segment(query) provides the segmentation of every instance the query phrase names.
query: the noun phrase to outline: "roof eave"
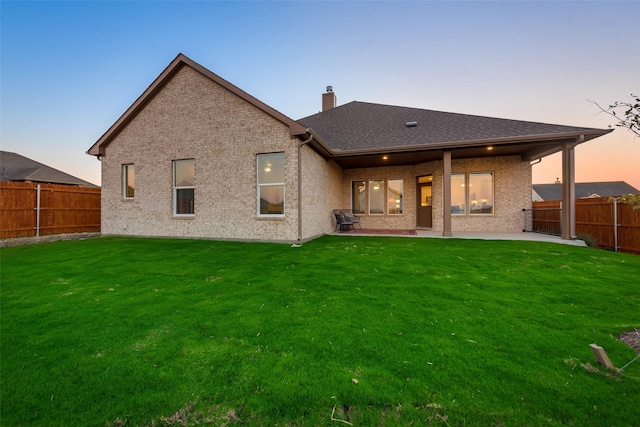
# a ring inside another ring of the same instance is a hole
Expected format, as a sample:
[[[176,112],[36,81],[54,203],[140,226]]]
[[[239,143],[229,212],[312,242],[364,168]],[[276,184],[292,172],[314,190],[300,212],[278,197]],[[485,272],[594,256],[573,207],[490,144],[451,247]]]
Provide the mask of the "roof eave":
[[[472,148],[481,146],[513,144],[535,142],[549,142],[558,141],[577,140],[582,136],[585,138],[579,143],[610,133],[612,129],[586,129],[579,131],[522,136],[518,137],[512,137],[490,138],[476,140],[458,141],[453,141],[421,145],[398,146],[343,150],[339,149],[331,149],[332,157],[342,157],[358,155],[367,155],[399,152],[449,150],[464,148]]]
[[[311,135],[313,139],[310,144],[314,149],[326,159],[330,158],[335,157],[335,153],[328,144],[324,141],[322,137],[315,132],[312,128],[305,128],[306,134]]]

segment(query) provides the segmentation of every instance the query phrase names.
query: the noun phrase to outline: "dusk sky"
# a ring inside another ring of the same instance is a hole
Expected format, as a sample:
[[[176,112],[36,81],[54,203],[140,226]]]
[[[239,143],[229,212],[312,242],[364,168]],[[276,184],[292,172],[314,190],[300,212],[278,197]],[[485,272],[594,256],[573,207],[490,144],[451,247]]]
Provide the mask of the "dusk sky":
[[[332,84],[340,105],[354,100],[503,118],[608,129],[615,122],[588,100],[607,105],[616,100],[631,100],[630,93],[640,94],[640,58],[637,37],[640,2],[342,2],[84,1],[1,1],[1,25],[1,149],[20,154],[100,185],[100,161],[85,153],[180,52],[288,116],[296,120],[319,111],[325,86]],[[640,190],[640,140],[627,130],[617,129],[610,134],[579,146],[576,150],[576,182],[625,180]],[[551,183],[561,176],[560,155],[553,155],[533,167],[533,183]]]

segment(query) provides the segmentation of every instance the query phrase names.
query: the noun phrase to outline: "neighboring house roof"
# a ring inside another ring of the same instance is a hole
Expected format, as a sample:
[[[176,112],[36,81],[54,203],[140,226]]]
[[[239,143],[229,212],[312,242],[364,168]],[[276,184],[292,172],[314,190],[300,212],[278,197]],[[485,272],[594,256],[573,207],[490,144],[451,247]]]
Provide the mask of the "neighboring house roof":
[[[616,181],[612,182],[597,182],[575,183],[575,192],[576,198],[605,197],[613,197],[631,194],[640,194],[640,191],[624,181]],[[555,184],[533,184],[533,190],[539,196],[541,200],[562,200],[562,184],[557,183]]]
[[[453,153],[453,158],[477,157],[520,154],[525,161],[542,157],[561,150],[560,142],[574,142],[583,135],[583,142],[601,136],[612,131],[607,130],[505,119],[361,102],[355,101],[297,120],[319,137],[335,157],[341,158],[345,166],[357,166],[359,162],[353,156],[387,153],[407,153],[400,161],[417,163],[430,160],[441,159],[443,150],[459,150]],[[491,146],[491,152],[487,152],[487,146]]]
[[[51,167],[48,166],[23,156],[12,152],[0,151],[0,181],[17,181],[22,182],[26,181],[44,183],[71,185],[95,188],[98,188],[98,186]]]
[[[188,66],[197,71],[203,75],[284,124],[289,127],[291,137],[302,135],[306,135],[305,128],[297,122],[262,102],[256,98],[180,53],[142,94],[90,149],[86,153],[98,156],[104,154],[104,149],[137,115],[173,77],[183,66]]]

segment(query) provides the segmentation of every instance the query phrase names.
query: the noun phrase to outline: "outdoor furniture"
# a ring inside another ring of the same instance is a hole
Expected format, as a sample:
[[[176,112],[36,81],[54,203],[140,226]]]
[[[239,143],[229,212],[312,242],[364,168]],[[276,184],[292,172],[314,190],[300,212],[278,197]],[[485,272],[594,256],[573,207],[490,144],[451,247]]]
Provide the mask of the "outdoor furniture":
[[[352,220],[354,224],[354,229],[356,223],[360,229],[362,228],[360,224],[360,217],[355,215],[351,209],[343,209],[342,211],[344,215]]]
[[[350,218],[349,218],[339,209],[334,209],[333,212],[336,219],[336,231],[338,228],[342,231],[348,230],[353,227],[354,221]]]

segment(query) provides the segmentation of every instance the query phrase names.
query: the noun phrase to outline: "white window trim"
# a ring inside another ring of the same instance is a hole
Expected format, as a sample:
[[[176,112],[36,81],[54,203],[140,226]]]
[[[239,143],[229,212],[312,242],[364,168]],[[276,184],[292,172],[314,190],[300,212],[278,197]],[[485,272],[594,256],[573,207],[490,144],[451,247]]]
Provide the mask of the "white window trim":
[[[177,162],[185,160],[194,160],[194,177],[195,175],[195,159],[178,159],[172,161],[172,167],[173,171],[172,176],[173,211],[173,216],[180,218],[193,218],[195,215],[195,186],[176,186],[176,166]],[[182,189],[194,189],[194,213],[188,214],[177,214],[177,191]]]
[[[386,191],[385,204],[387,211],[387,215],[394,216],[400,216],[404,215],[404,179],[402,178],[387,178],[386,181]],[[398,213],[391,213],[388,211],[389,207],[388,206],[389,194],[390,188],[389,181],[400,181],[402,184],[402,197],[401,202],[402,208],[402,212]]]
[[[468,216],[468,184],[467,173],[465,172],[451,172],[451,178],[455,175],[462,175],[464,178],[463,182],[464,186],[464,195],[463,199],[465,204],[465,208],[464,212],[460,213],[455,213],[451,212],[451,216],[456,217],[464,217]],[[449,210],[451,211],[451,206],[449,206]]]
[[[283,176],[284,176],[286,182],[286,154],[283,152],[274,152],[272,153],[258,153],[256,156],[256,211],[257,217],[262,218],[284,218],[286,211],[286,187],[285,182],[279,183],[260,183],[259,180],[260,173],[259,169],[260,165],[259,157],[266,155],[282,154],[284,158],[284,168],[285,168]],[[271,186],[282,186],[283,190],[283,214],[262,214],[260,211],[261,202],[260,195],[260,189],[263,187],[268,187]]]
[[[386,206],[386,182],[384,178],[370,178],[367,183],[368,187],[368,214],[374,216],[380,216],[385,215],[386,211],[385,204]],[[382,192],[383,196],[382,209],[382,213],[371,213],[371,201],[372,200],[371,193],[374,189],[371,183],[373,181],[382,181]]]
[[[465,211],[462,213],[450,213],[454,217],[484,217],[495,216],[495,201],[496,197],[495,190],[495,171],[474,171],[472,172],[457,172],[451,173],[451,176],[456,175],[464,175],[464,193]],[[491,174],[492,178],[492,194],[493,198],[492,203],[492,213],[471,213],[471,203],[469,190],[470,180],[470,176],[473,174]]]
[[[493,216],[495,215],[495,173],[492,171],[476,171],[467,173],[467,186],[470,182],[470,176],[473,174],[491,174],[492,178],[492,198],[493,196],[492,205],[492,213],[471,213],[471,200],[469,200],[470,196],[467,190],[467,202],[468,208],[467,206],[469,216],[474,216],[474,217],[478,216],[482,217]]]
[[[134,164],[130,163],[128,164],[123,164],[122,167],[122,195],[123,199],[128,200],[133,200],[135,197],[135,167]],[[127,177],[128,168],[130,167],[133,166],[134,168],[133,170],[134,174],[134,195],[132,196],[127,196],[127,192],[128,176]]]
[[[351,209],[354,214],[359,215],[366,215],[367,213],[367,208],[368,204],[366,198],[367,200],[367,180],[365,179],[352,179],[350,188],[351,194]],[[354,192],[353,183],[356,182],[362,182],[365,187],[364,195],[365,199],[365,207],[364,212],[360,213],[356,213],[356,211],[354,208]]]

